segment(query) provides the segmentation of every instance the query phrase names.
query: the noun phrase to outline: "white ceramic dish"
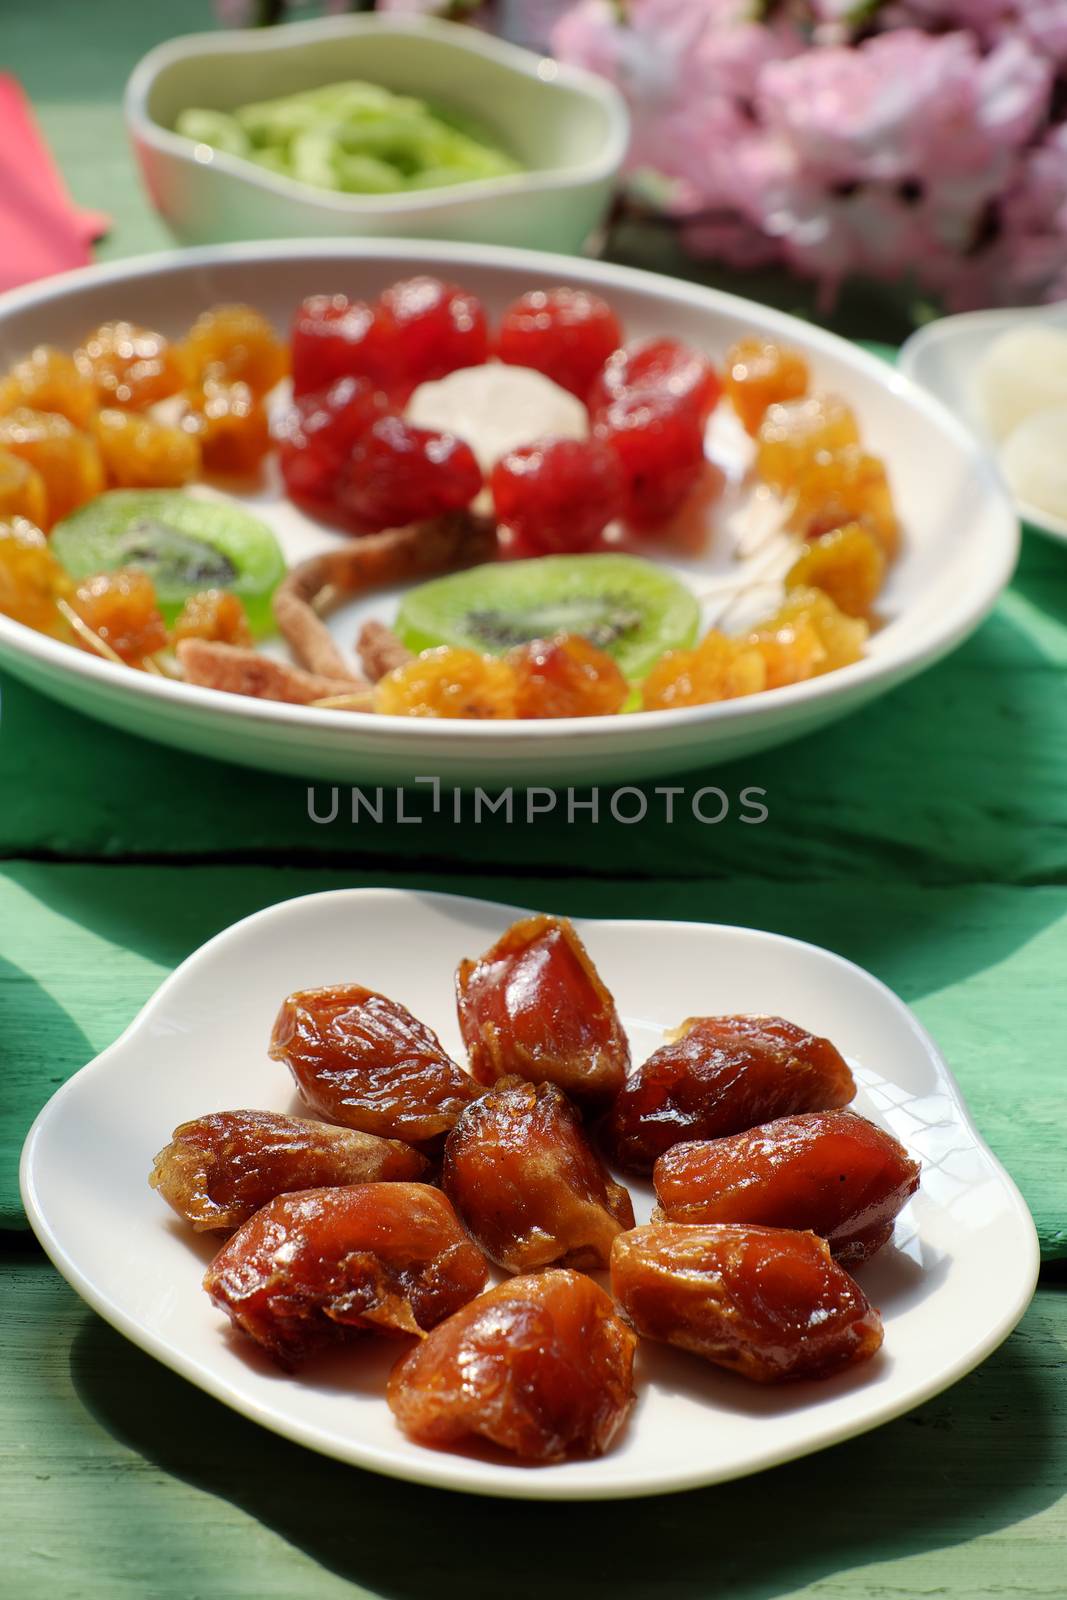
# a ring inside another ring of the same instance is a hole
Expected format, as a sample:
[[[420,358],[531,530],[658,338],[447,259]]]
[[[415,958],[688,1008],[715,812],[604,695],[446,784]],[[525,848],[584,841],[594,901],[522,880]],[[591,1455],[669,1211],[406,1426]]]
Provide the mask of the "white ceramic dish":
[[[0,661],[12,672],[63,702],[130,731],[195,752],[309,778],[397,783],[432,774],[451,784],[568,784],[678,772],[773,746],[856,710],[950,651],[984,619],[1013,569],[1018,550],[1018,525],[994,467],[965,428],[935,401],[883,363],[830,334],[762,306],[682,282],[610,265],[521,251],[391,242],[238,246],[173,253],[80,272],[0,298],[0,367],[41,341],[72,346],[99,321],[121,315],[178,335],[202,309],[217,301],[249,300],[286,328],[294,306],[306,293],[337,289],[368,296],[399,276],[429,270],[460,281],[482,296],[493,315],[530,286],[558,283],[590,286],[611,299],[631,338],[670,334],[705,349],[719,362],[736,337],[756,330],[804,349],[817,387],[841,392],[854,404],[869,446],[886,458],[905,530],[904,548],[883,594],[885,625],[873,637],[863,662],[806,683],[714,705],[642,716],[531,722],[434,721],[316,710],[237,697],[136,673],[50,640],[0,615]],[[270,483],[251,503],[276,529],[291,562],[332,546],[342,537],[302,517]],[[666,563],[697,588],[737,574],[729,539],[718,537],[700,557]],[[332,622],[345,649],[350,647],[361,610],[340,611]],[[396,597],[373,595],[362,602],[362,612],[388,618]]]
[[[129,81],[124,104],[128,129],[151,200],[182,243],[204,243],[269,238],[404,235],[579,251],[602,217],[627,148],[629,129],[625,103],[609,83],[590,73],[557,63],[473,29],[430,18],[354,16],[299,23],[276,29],[221,32],[180,37],[155,48],[138,64]],[[475,114],[527,170],[518,175],[409,194],[369,196],[337,194],[279,176],[173,133],[177,113],[191,106],[226,109],[357,77]]]
[[[578,924],[617,1002],[639,1062],[661,1042],[663,1031],[694,1011],[778,1012],[836,1041],[862,1084],[855,1107],[896,1134],[923,1163],[921,1189],[898,1219],[894,1242],[860,1273],[864,1287],[885,1318],[885,1347],[872,1364],[834,1380],[767,1391],[662,1347],[642,1348],[638,1405],[620,1444],[602,1459],[534,1469],[426,1450],[398,1433],[380,1390],[396,1347],[352,1350],[301,1377],[285,1375],[229,1337],[199,1285],[213,1246],[184,1228],[146,1184],[152,1157],[179,1122],[217,1108],[294,1106],[288,1075],[266,1058],[266,1041],[280,999],[295,987],[357,979],[404,1002],[460,1053],[451,979],[458,960],[487,948],[518,913],[509,908],[448,896],[387,890],[345,890],[288,901],[256,914],[211,940],[171,976],[120,1039],[56,1093],[33,1125],[22,1158],[22,1192],[32,1227],[58,1268],[90,1305],[127,1337],[226,1404],[300,1444],[387,1475],[469,1492],[546,1499],[611,1498],[671,1491],[737,1477],[816,1450],[893,1418],[965,1375],[1008,1335],[1031,1298],[1039,1262],[1035,1229],[1019,1193],[978,1135],[942,1056],[907,1007],[866,972],[817,947],[749,929],[669,922],[611,921]],[[652,1192],[631,1184],[640,1221],[649,1215]]]
[[[996,444],[985,426],[977,396],[976,374],[984,353],[993,340],[1023,322],[1046,322],[1067,329],[1067,306],[980,311],[941,318],[914,332],[901,348],[898,369],[930,392],[974,431],[996,464]],[[1067,520],[1021,499],[1015,499],[1017,514],[1026,524],[1056,540],[1067,543]]]

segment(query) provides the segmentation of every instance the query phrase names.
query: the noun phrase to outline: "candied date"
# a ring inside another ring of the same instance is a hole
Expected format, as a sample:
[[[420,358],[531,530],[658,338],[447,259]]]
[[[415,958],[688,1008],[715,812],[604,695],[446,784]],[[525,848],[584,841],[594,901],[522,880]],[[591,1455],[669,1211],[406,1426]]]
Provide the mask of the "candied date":
[[[745,1132],[715,1140],[677,1144],[658,1159],[654,1171],[655,1188],[666,1219],[679,1223],[749,1223],[814,1231],[827,1240],[835,1259],[851,1267],[867,1260],[891,1237],[895,1217],[919,1183],[920,1168],[896,1138],[849,1110],[831,1110],[780,1118]]]
[[[432,1140],[451,1128],[463,1107],[477,1096],[478,1086],[446,1053],[434,1033],[398,1003],[355,983],[294,992],[284,1001],[274,1025],[269,1052],[272,1058],[287,1063],[308,1106],[315,1112],[362,1131],[417,1142]]]
[[[442,1172],[443,1189],[486,1254],[509,1271],[520,1274],[556,1263],[582,1268],[606,1268],[614,1235],[635,1223],[629,1193],[612,1178],[591,1146],[578,1113],[557,1084],[504,1080],[465,1109],[446,1140]]]
[[[387,1400],[403,1431],[423,1443],[447,1448],[466,1445],[477,1436],[532,1462],[549,1463],[571,1456],[594,1456],[607,1451],[623,1425],[634,1399],[632,1372],[636,1338],[617,1314],[610,1298],[592,1279],[574,1271],[551,1269],[537,1275],[513,1278],[464,1306],[398,1362],[389,1380]]]
[[[873,1356],[884,1339],[881,1320],[853,1279],[832,1258],[827,1244],[813,1233],[741,1224],[659,1224],[642,1227],[619,1236],[612,1247],[612,1292],[637,1332],[683,1349],[760,1382],[824,1377]]]
[[[670,1041],[654,1053],[623,1086],[605,1122],[604,1137],[613,1157],[624,1169],[647,1175],[662,1152],[683,1140],[719,1138],[790,1113],[841,1107],[854,1097],[855,1085],[847,1064],[832,1044],[779,1017],[741,1015],[689,1018]]]
[[[465,1233],[445,1195],[422,1183],[384,1182],[314,1189],[277,1197],[260,1210],[225,1243],[204,1275],[204,1287],[218,1308],[229,1315],[235,1326],[288,1367],[322,1346],[364,1332],[418,1335],[455,1311],[483,1289],[488,1274],[485,1258]]]
[[[428,1161],[406,1144],[349,1129],[260,1110],[239,1110],[210,1114],[178,1126],[171,1141],[157,1156],[148,1182],[195,1230],[234,1230],[276,1195],[314,1188],[377,1181],[419,1180],[428,1170]]]
[[[604,1104],[622,1087],[629,1064],[629,1047],[612,999],[569,920],[537,914],[515,922],[478,961],[464,960],[457,971],[457,999],[460,1022],[474,1077],[484,1084],[512,1074],[534,1082],[554,1081],[582,1104]]]

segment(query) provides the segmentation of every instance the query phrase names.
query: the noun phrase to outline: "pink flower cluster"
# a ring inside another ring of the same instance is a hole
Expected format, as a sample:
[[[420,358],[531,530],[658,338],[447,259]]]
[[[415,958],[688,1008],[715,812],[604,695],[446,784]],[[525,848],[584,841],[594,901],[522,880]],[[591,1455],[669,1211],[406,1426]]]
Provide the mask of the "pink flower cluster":
[[[756,0],[579,0],[564,10],[551,35],[556,55],[604,74],[618,85],[631,107],[634,131],[628,166],[633,180],[680,220],[687,248],[735,266],[777,262],[818,281],[827,299],[850,274],[907,280],[953,309],[1067,296],[1067,123],[1053,119],[1054,83],[1067,64],[1067,0],[889,0],[880,6],[840,0],[765,7]]]

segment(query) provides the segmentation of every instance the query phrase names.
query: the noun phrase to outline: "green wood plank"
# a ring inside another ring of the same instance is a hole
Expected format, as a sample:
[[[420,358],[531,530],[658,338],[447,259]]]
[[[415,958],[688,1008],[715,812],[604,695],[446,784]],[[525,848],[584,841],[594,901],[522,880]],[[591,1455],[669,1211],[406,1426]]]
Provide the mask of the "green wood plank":
[[[460,869],[716,879],[739,872],[778,879],[907,877],[916,883],[1067,882],[1067,553],[1034,538],[1018,582],[980,633],[945,663],[845,722],[797,744],[686,777],[690,795],[701,783],[718,784],[734,799],[734,813],[719,826],[702,825],[680,801],[673,825],[663,823],[664,802],[648,783],[649,819],[633,826],[612,821],[602,794],[602,820],[594,827],[584,813],[570,826],[563,810],[528,824],[488,817],[476,828],[429,814],[428,795],[413,803],[428,816],[420,827],[366,821],[319,826],[307,818],[307,783],[195,759],[125,735],[67,711],[13,682],[5,683],[0,724],[0,857],[42,854],[59,858],[151,856],[343,859],[455,864]],[[754,827],[738,820],[738,795],[748,785],[766,789],[767,823]],[[317,786],[324,805],[329,787]]]
[[[999,1600],[1008,1594],[1046,1600],[1062,1596],[1067,1542],[1060,1498],[1067,1466],[1067,1400],[1061,1374],[1067,1330],[1067,1298],[1041,1291],[1016,1334],[983,1367],[943,1396],[873,1434],[753,1479],[659,1500],[580,1506],[473,1500],[374,1477],[300,1450],[231,1413],[128,1344],[84,1307],[43,1261],[31,1254],[3,1262],[8,1313],[0,1322],[0,1358],[11,1377],[0,1393],[0,1493],[6,1508],[5,1569],[18,1600],[139,1600],[167,1594],[190,1600],[323,1600],[362,1595],[404,1600],[461,1592],[471,1600],[581,1599],[609,1584],[617,1600],[763,1600],[818,1596],[823,1600],[909,1600],[932,1594]]]
[[[716,883],[571,881],[555,878],[313,869],[12,865],[0,877],[0,952],[0,1036],[10,1048],[6,1065],[8,1092],[0,1117],[0,1224],[23,1226],[14,1178],[18,1151],[28,1125],[57,1083],[116,1038],[168,971],[212,934],[255,909],[291,896],[349,884],[380,883],[459,892],[580,915],[660,916],[760,926],[825,945],[871,970],[911,1003],[943,1047],[985,1135],[1018,1182],[1036,1218],[1046,1257],[1067,1253],[1067,1172],[1062,1159],[1066,1107],[1060,1002],[1067,959],[1067,888],[935,888],[855,882],[773,884],[751,878]]]

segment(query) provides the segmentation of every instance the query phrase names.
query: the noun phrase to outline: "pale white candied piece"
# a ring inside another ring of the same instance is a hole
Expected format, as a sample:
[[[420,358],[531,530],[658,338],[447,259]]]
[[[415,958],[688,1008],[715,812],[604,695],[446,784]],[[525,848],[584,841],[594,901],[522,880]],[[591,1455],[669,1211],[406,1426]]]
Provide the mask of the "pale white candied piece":
[[[1033,319],[1013,328],[993,340],[979,362],[976,377],[978,396],[986,425],[997,440],[1004,440],[1018,424],[1033,413],[1067,405],[1067,327],[1059,327],[1046,321]]]

